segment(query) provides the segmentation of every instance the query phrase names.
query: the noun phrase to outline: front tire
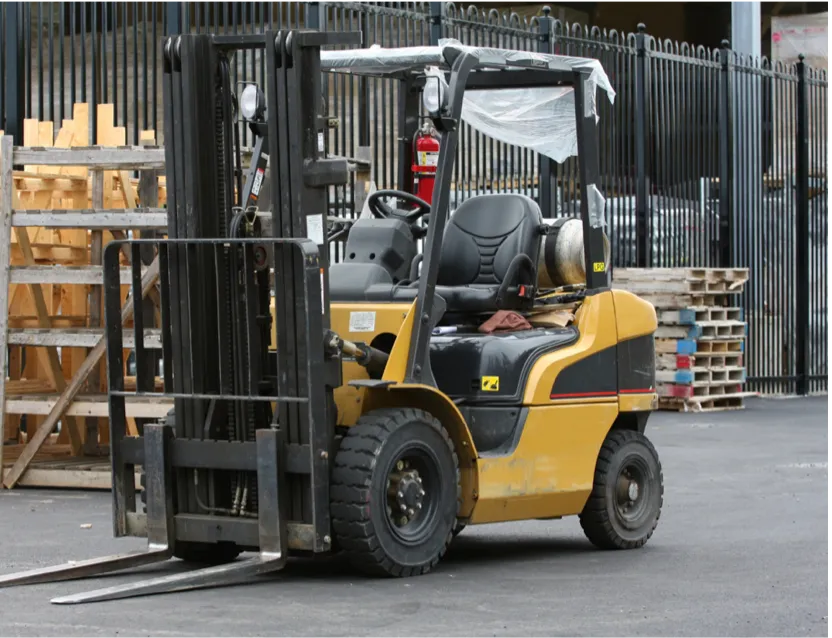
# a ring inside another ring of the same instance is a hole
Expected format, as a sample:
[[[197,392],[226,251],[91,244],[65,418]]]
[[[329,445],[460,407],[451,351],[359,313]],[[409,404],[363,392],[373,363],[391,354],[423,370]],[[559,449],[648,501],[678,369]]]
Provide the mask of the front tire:
[[[406,408],[374,411],[365,415],[347,432],[335,457],[331,488],[332,525],[338,546],[342,548],[354,566],[367,574],[404,577],[428,573],[447,551],[456,522],[460,490],[458,460],[449,436],[437,419],[425,411]]]
[[[600,450],[597,461],[592,492],[579,518],[586,537],[597,547],[603,549],[632,549],[642,547],[652,535],[658,523],[663,502],[663,481],[662,470],[658,455],[652,443],[641,433],[628,430],[616,430],[609,433]]]

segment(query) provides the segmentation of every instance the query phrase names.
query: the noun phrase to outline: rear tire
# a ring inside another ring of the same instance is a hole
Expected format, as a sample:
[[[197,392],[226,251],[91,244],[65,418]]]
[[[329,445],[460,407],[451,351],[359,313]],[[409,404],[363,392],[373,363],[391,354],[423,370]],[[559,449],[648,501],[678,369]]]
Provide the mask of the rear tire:
[[[663,481],[662,470],[658,455],[652,443],[641,433],[628,430],[616,430],[609,433],[601,448],[597,459],[592,492],[579,518],[586,537],[597,547],[603,549],[632,549],[642,547],[652,535],[658,523],[663,503]]]
[[[336,542],[356,567],[367,574],[404,577],[427,573],[440,561],[451,541],[459,505],[460,486],[457,456],[449,436],[437,419],[425,411],[407,408],[374,411],[365,415],[347,432],[335,457],[331,488],[332,524]]]

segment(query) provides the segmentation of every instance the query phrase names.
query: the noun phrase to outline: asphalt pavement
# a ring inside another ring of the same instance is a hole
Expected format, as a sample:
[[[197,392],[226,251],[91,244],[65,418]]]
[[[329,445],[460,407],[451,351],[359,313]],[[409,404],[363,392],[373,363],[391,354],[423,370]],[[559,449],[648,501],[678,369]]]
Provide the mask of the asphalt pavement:
[[[639,551],[598,552],[585,540],[576,519],[470,527],[460,535],[439,568],[427,576],[404,580],[376,580],[354,575],[340,559],[292,561],[283,573],[238,586],[76,606],[51,606],[49,598],[137,579],[136,574],[0,590],[0,636],[55,636],[470,635],[624,635],[695,636],[828,635],[828,462],[827,398],[756,400],[745,411],[699,414],[656,413],[647,431],[659,451],[665,475],[665,502],[659,526],[649,544]],[[0,493],[0,568],[4,573],[144,547],[142,539],[112,539],[109,493],[22,489]],[[173,573],[182,564],[141,569],[142,575]]]

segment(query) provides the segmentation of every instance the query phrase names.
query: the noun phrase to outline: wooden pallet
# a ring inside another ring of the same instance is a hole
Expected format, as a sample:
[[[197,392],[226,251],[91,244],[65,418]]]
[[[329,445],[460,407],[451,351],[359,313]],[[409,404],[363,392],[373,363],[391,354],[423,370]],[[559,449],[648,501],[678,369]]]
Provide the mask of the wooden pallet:
[[[659,339],[674,339],[703,341],[710,340],[736,340],[743,339],[746,335],[747,323],[739,321],[705,321],[694,323],[690,325],[659,325],[654,336]]]
[[[674,383],[665,383],[656,381],[657,392],[659,397],[680,398],[694,398],[721,396],[732,394],[736,394],[742,392],[742,384],[735,381],[713,381],[695,382],[682,384]]]
[[[724,293],[661,293],[649,290],[643,290],[637,293],[643,300],[650,302],[656,309],[668,309],[673,310],[681,308],[698,307],[727,307],[736,306],[736,295]],[[614,282],[612,287],[629,290],[627,285]]]
[[[659,323],[665,325],[693,325],[699,323],[722,322],[742,322],[744,318],[743,309],[738,307],[704,306],[673,309],[659,309],[657,313]]]
[[[745,408],[745,399],[751,397],[755,397],[759,394],[752,392],[742,392],[716,397],[697,397],[686,399],[659,398],[659,409],[663,410],[685,412],[707,412],[733,410],[741,410]]]
[[[741,367],[695,367],[687,369],[656,369],[656,381],[675,384],[697,384],[701,383],[710,384],[734,382],[741,384],[746,382],[746,369]]]
[[[689,339],[655,338],[656,354],[669,354],[692,355],[698,356],[710,354],[740,354],[745,352],[745,339],[703,340]]]
[[[17,482],[18,486],[49,488],[69,488],[93,490],[110,490],[112,486],[110,461],[106,453],[99,456],[72,456],[70,446],[53,443],[48,446],[48,452],[39,452],[29,464],[26,470]],[[23,445],[6,446],[3,455],[15,461],[24,449]],[[136,471],[136,488],[140,489],[140,474]],[[3,479],[9,474],[11,468],[5,468]]]
[[[99,140],[108,146],[89,146],[85,115],[66,122],[51,146],[51,127],[28,124],[30,131],[42,128],[45,136],[26,146],[13,147],[10,138],[3,138],[0,150],[0,218],[4,221],[0,243],[0,289],[8,289],[10,298],[24,290],[33,302],[25,316],[0,314],[0,337],[3,353],[11,346],[12,358],[24,350],[38,354],[27,359],[41,359],[40,373],[13,372],[8,392],[3,390],[5,376],[0,381],[0,418],[0,429],[6,440],[26,441],[26,447],[3,478],[6,488],[15,485],[43,450],[54,429],[59,428],[58,443],[68,443],[74,457],[86,457],[108,441],[107,401],[94,392],[104,390],[106,377],[103,356],[106,350],[102,320],[102,259],[104,245],[109,241],[128,237],[125,231],[167,230],[167,212],[158,206],[159,182],[158,173],[164,166],[163,148],[123,146],[126,132],[113,126],[112,105],[99,105]],[[43,243],[38,253],[32,242],[44,232],[82,238],[82,243],[70,246],[72,262],[56,261],[57,252]],[[158,404],[132,405],[130,419],[160,417]],[[15,393],[15,381],[47,381],[47,391]],[[158,262],[143,270],[143,294],[150,291],[158,274]],[[65,298],[77,298],[79,313],[52,302],[52,291],[60,291]],[[145,331],[145,346],[160,348],[158,330]],[[129,268],[121,269],[122,285],[132,280]],[[129,325],[132,304],[123,308],[122,317]],[[129,329],[124,334],[126,350],[134,346]],[[26,415],[26,433],[17,429],[21,415]],[[129,176],[130,169],[142,171],[137,181]],[[94,394],[74,401],[82,391]],[[18,174],[11,169],[21,164],[25,169]],[[0,467],[4,455],[0,448]]]
[[[697,367],[715,368],[724,367],[743,367],[744,363],[744,357],[742,353],[713,353],[697,352],[691,355],[683,354],[657,354],[656,359],[656,369],[675,370],[689,369]]]

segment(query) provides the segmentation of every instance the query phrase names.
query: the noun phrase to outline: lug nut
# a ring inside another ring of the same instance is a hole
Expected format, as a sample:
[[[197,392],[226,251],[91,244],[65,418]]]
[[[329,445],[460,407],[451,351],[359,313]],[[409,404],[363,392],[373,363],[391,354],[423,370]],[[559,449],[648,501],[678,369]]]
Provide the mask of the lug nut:
[[[403,492],[399,491],[397,494],[397,498],[400,499],[404,498],[404,496]]]
[[[405,504],[401,504],[400,506],[400,510],[404,512],[407,508]]]
[[[423,509],[422,508],[422,503],[417,503],[416,505],[416,509],[419,510]]]
[[[422,484],[422,479],[421,477],[417,477],[416,479],[417,483]]]
[[[407,513],[410,517],[414,516],[415,512],[412,508],[410,509],[408,509]]]
[[[422,489],[419,490],[419,495],[420,497],[425,495],[425,491]]]

